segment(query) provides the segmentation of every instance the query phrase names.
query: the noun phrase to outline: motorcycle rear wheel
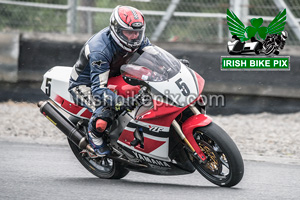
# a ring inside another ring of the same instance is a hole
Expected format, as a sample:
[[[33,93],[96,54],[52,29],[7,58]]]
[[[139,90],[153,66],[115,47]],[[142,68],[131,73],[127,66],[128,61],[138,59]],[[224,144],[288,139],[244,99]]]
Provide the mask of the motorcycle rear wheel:
[[[208,180],[213,183],[222,187],[231,187],[239,183],[243,177],[244,171],[244,166],[242,157],[236,145],[226,132],[216,124],[212,122],[212,123],[207,126],[197,128],[194,132],[194,137],[199,146],[207,157],[207,164],[202,164],[193,158],[192,162],[197,171],[201,174]]]
[[[104,179],[120,179],[126,176],[129,172],[129,170],[125,169],[123,165],[122,164],[111,159],[105,157],[103,158],[96,158],[92,159],[88,156],[82,156],[81,151],[72,141],[68,139],[69,145],[77,159],[89,172],[98,177]]]

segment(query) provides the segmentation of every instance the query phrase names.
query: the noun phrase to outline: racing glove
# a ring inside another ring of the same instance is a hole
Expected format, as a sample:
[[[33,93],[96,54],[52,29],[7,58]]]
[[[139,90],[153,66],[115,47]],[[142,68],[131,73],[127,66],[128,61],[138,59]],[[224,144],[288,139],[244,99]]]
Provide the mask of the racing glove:
[[[190,64],[188,60],[186,59],[179,59],[180,63],[181,62],[188,67],[189,67]]]
[[[136,100],[132,97],[127,97],[129,98],[123,98],[117,101],[115,105],[115,111],[120,112],[126,111],[130,112],[136,108],[137,104]]]

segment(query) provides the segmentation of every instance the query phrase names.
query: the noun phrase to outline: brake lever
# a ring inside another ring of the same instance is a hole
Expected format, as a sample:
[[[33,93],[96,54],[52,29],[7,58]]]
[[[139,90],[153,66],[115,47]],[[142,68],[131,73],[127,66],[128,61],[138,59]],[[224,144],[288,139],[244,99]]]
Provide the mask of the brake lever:
[[[138,99],[147,91],[147,87],[145,86],[143,86],[139,91],[135,98],[133,99],[136,101]]]

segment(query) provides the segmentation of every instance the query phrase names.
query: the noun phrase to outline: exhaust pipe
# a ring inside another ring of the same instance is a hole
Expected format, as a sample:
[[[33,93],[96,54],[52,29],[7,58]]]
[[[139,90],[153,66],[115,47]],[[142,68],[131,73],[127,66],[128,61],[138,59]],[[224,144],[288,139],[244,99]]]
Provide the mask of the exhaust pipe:
[[[93,150],[87,141],[85,137],[85,134],[75,128],[75,125],[68,119],[58,111],[58,109],[53,106],[49,101],[45,101],[45,102],[42,101],[38,103],[38,107],[40,108],[40,112],[51,122],[59,129],[76,145],[81,149],[86,149],[92,152],[94,152]]]

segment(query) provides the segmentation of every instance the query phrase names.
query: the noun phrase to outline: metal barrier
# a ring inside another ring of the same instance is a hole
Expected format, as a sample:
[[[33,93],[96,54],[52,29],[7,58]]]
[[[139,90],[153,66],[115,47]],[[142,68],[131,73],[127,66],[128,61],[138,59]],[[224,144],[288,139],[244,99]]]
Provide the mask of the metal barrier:
[[[293,0],[187,0],[124,0],[122,1],[114,0],[23,0],[0,0],[0,31],[3,32],[46,32],[67,33],[71,34],[76,33],[85,33],[92,34],[109,25],[109,17],[114,7],[121,3],[124,5],[134,6],[141,10],[146,15],[147,29],[146,35],[153,41],[216,43],[222,43],[227,41],[230,35],[227,28],[226,11],[229,7],[243,21],[245,25],[249,25],[249,19],[262,17],[265,21],[264,26],[267,26],[270,22],[283,8],[287,8],[287,21],[286,30],[290,33],[288,43],[290,45],[300,45],[300,28],[299,24],[300,20],[300,2]]]

